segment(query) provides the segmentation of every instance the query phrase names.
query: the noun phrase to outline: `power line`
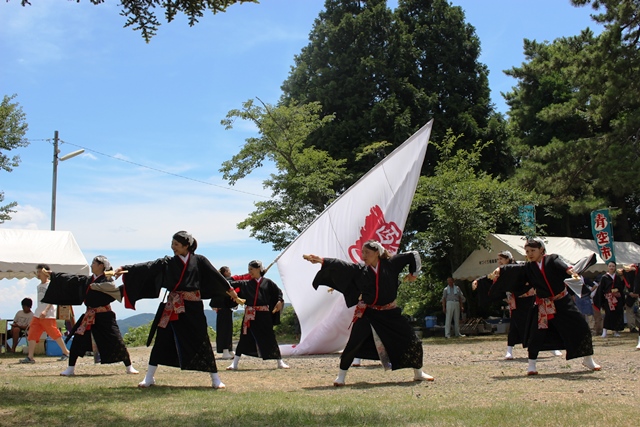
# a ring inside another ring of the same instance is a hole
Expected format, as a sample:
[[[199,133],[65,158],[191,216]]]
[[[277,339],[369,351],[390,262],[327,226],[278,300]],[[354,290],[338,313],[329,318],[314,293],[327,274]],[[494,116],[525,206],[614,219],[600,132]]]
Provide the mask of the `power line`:
[[[138,163],[97,151],[93,149],[64,141],[60,139],[61,142],[73,146],[113,159],[147,169],[168,175],[212,186],[227,190],[254,196],[259,198],[268,199],[268,197],[261,195],[229,187],[219,185],[174,173],[163,170]],[[51,139],[43,139],[39,140],[35,139],[31,139],[30,141],[51,141]]]

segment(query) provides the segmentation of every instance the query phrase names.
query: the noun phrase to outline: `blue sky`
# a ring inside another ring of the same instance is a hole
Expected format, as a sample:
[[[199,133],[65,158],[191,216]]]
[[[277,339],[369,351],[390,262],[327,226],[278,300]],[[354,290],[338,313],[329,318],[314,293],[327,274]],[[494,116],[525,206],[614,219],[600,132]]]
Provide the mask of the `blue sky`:
[[[263,0],[261,4],[234,5],[225,14],[206,14],[196,26],[190,28],[183,17],[163,26],[148,45],[138,33],[124,26],[116,0],[95,6],[86,1],[40,1],[23,8],[18,0],[0,3],[0,95],[17,95],[29,124],[30,146],[10,152],[21,156],[22,164],[11,173],[0,172],[0,190],[5,191],[5,202],[18,201],[18,212],[0,228],[50,229],[53,134],[59,130],[61,155],[86,147],[85,154],[58,164],[56,229],[72,231],[88,261],[97,254],[105,254],[115,266],[155,259],[170,253],[171,234],[185,228],[199,240],[199,250],[217,266],[229,265],[234,273],[244,273],[249,260],[259,259],[268,264],[278,255],[270,246],[251,239],[248,232],[235,227],[253,208],[253,202],[270,197],[260,184],[270,171],[263,169],[229,189],[218,171],[222,162],[231,158],[248,137],[257,135],[254,128],[241,122],[228,132],[219,124],[229,110],[240,107],[243,101],[257,97],[268,103],[276,103],[295,56],[307,43],[313,22],[323,8],[325,0]],[[567,0],[452,0],[465,10],[467,21],[475,27],[482,44],[481,61],[488,66],[492,100],[501,113],[507,110],[500,93],[509,91],[515,82],[501,71],[523,63],[522,39],[543,41],[577,34],[586,27],[599,31],[589,16],[590,8],[573,8]],[[12,318],[24,296],[35,297],[36,281],[1,280],[0,285],[0,318]],[[154,312],[158,301],[139,303],[138,312]],[[137,314],[116,304],[114,308],[119,318]],[[276,268],[268,275],[279,282]]]

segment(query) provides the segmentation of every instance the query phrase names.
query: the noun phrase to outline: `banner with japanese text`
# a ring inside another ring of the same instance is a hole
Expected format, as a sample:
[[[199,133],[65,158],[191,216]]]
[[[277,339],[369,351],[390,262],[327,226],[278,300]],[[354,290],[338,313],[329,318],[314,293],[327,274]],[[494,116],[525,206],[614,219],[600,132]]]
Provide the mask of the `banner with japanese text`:
[[[606,263],[615,262],[614,241],[612,228],[608,209],[599,209],[591,212],[591,217],[592,231],[599,254],[602,259]]]
[[[303,260],[303,254],[312,254],[356,263],[361,262],[361,246],[369,239],[376,239],[391,253],[397,252],[421,171],[432,127],[433,119],[396,149],[346,191],[328,207],[278,256],[277,263],[283,285],[297,315],[301,329],[301,338],[299,344],[292,346],[281,346],[282,355],[333,353],[343,349],[348,339],[355,307],[347,308],[342,294],[338,292],[328,292],[324,286],[315,291],[311,282],[321,266]]]

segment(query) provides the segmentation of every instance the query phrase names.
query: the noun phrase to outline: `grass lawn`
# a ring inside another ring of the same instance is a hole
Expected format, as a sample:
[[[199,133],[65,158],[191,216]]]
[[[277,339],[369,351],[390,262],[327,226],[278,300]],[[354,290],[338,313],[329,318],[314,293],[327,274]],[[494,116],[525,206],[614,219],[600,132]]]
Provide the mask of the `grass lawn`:
[[[437,379],[431,383],[412,381],[412,370],[384,371],[376,361],[363,361],[363,368],[350,368],[346,387],[336,388],[331,385],[338,369],[339,355],[317,355],[285,359],[292,369],[278,370],[274,361],[243,357],[237,372],[225,372],[228,361],[218,360],[218,366],[227,390],[212,390],[209,374],[159,366],[155,386],[145,390],[136,387],[146,369],[150,348],[130,348],[133,364],[141,371],[141,375],[126,375],[123,364],[95,365],[92,358],[81,358],[76,368],[77,376],[69,378],[58,376],[67,364],[51,357],[37,356],[35,365],[20,365],[18,355],[0,355],[0,426],[170,426],[174,425],[205,426],[316,426],[555,426],[636,425],[640,417],[640,385],[638,381],[640,351],[636,352],[637,334],[624,333],[621,338],[594,338],[596,361],[604,367],[600,372],[585,371],[580,359],[568,360],[542,353],[538,364],[539,376],[526,377],[526,351],[517,347],[514,361],[502,361],[507,335],[496,335],[458,339],[424,338],[425,371]]]

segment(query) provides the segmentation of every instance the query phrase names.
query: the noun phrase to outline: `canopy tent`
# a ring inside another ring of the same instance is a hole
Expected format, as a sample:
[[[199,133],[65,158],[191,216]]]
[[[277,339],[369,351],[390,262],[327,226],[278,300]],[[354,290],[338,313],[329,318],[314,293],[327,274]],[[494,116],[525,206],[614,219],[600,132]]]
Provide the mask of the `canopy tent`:
[[[460,266],[453,274],[453,278],[457,280],[472,280],[489,273],[497,267],[497,257],[500,252],[506,250],[510,251],[516,261],[526,261],[524,246],[526,237],[518,235],[490,234],[488,238],[490,245],[489,249],[482,248],[474,251]],[[542,237],[545,241],[546,252],[558,254],[570,264],[575,262],[598,251],[594,239],[581,239],[565,237]],[[640,245],[630,242],[615,242],[615,256],[618,264],[628,264],[640,262]],[[598,254],[596,264],[587,269],[585,273],[595,275],[606,271],[606,265]]]
[[[74,274],[90,275],[89,265],[70,231],[62,231],[0,229],[0,279],[11,279],[34,278],[36,266],[41,263],[48,264],[53,271]]]

